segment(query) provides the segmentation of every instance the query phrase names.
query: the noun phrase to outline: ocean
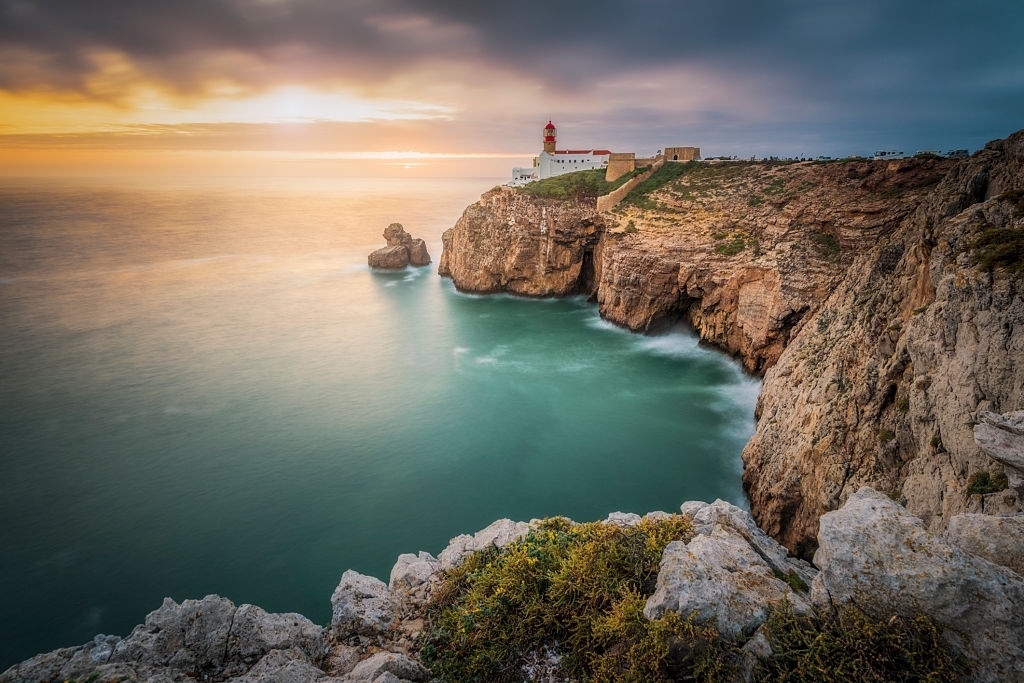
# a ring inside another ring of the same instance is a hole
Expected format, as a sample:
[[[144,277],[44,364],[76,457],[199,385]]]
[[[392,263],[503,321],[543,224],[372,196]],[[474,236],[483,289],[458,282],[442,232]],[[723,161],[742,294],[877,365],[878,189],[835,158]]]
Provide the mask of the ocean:
[[[179,601],[214,593],[275,612],[300,612],[321,624],[329,623],[331,592],[347,568],[386,580],[398,553],[424,550],[437,555],[455,535],[474,532],[501,517],[522,520],[559,514],[587,522],[617,511],[675,511],[685,500],[722,498],[746,507],[740,480],[742,447],[753,431],[753,409],[760,383],[682,328],[653,337],[632,334],[600,320],[595,305],[583,299],[537,300],[460,294],[436,273],[443,231],[497,179],[306,178],[151,181],[1,181],[0,186],[0,670],[38,652],[85,642],[98,632],[125,635],[167,596]],[[391,221],[426,240],[435,264],[396,273],[370,272],[365,259]]]

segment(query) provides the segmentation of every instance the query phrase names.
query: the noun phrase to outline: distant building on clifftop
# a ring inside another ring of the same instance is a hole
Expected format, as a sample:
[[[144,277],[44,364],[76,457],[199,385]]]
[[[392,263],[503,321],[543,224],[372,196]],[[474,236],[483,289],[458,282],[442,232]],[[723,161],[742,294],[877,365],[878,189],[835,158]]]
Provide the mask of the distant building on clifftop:
[[[584,170],[606,169],[606,180],[611,181],[641,166],[650,165],[660,157],[667,161],[683,161],[700,160],[700,149],[696,147],[667,147],[664,153],[650,159],[636,159],[635,153],[614,153],[605,149],[577,150],[556,150],[556,126],[549,120],[543,131],[543,149],[538,156],[534,158],[532,167],[513,167],[512,178],[506,185],[517,187],[535,181]]]

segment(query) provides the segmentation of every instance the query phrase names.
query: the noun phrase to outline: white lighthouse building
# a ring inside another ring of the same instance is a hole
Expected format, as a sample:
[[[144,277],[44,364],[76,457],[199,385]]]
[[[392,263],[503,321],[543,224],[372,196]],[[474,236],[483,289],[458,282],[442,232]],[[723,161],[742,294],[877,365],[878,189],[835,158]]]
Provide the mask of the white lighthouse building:
[[[533,161],[533,166],[524,168],[519,167],[513,168],[512,179],[507,185],[511,186],[521,186],[531,182],[577,171],[607,168],[611,152],[607,150],[556,150],[556,128],[550,120],[543,130],[543,151]]]

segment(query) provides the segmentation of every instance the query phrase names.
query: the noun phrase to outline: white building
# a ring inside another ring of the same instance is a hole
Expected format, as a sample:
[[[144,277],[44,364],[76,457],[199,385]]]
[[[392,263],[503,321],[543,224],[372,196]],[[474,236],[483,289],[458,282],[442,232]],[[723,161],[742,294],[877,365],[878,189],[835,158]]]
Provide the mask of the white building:
[[[531,182],[577,171],[607,168],[611,152],[607,150],[556,150],[556,128],[550,120],[543,130],[543,150],[535,159],[532,167],[513,167],[512,178],[508,186],[521,186]]]

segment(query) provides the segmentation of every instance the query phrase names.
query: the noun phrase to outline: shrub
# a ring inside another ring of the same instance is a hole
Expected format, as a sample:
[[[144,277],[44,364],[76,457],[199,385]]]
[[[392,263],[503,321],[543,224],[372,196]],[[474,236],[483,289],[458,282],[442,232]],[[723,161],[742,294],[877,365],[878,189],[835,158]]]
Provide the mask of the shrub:
[[[627,680],[646,681],[670,680],[690,676],[709,681],[725,679],[736,645],[722,641],[711,626],[699,626],[673,612],[653,621],[643,616],[644,603],[653,590],[662,551],[669,542],[691,537],[689,521],[675,515],[664,521],[643,521],[633,529],[598,522],[574,526],[565,519],[547,519],[525,537],[499,551],[494,548],[475,553],[448,574],[427,611],[427,627],[420,652],[435,677],[449,681],[522,681],[524,664],[532,653],[555,651],[561,655],[560,668],[574,678],[597,681]]]
[[[722,242],[715,246],[715,253],[726,256],[733,256],[743,251],[746,245],[745,240],[741,237],[737,237],[728,241]]]
[[[630,234],[638,232],[638,228],[636,226],[634,221],[630,220],[624,229],[623,232],[627,234]]]
[[[1008,487],[1008,476],[1003,472],[993,474],[987,471],[979,471],[974,474],[969,483],[967,490],[968,495],[980,494],[983,495],[993,493],[1004,490]]]
[[[836,617],[796,616],[790,608],[778,609],[766,623],[767,635],[774,654],[755,671],[755,681],[792,683],[829,681],[835,683],[906,681],[960,681],[967,672],[966,662],[952,655],[937,624],[927,617],[907,618],[897,616],[884,620],[876,620],[855,607],[849,606],[841,609]]]
[[[840,245],[834,236],[825,233],[813,232],[809,235],[811,240],[815,245],[816,249],[821,257],[831,260],[838,258],[840,254]]]
[[[878,436],[879,442],[883,443],[891,441],[896,437],[895,432],[887,428],[882,428],[878,430]]]
[[[972,243],[971,248],[976,251],[975,257],[978,265],[990,270],[997,268],[1004,268],[1013,273],[1019,273],[1024,272],[1024,229],[1018,228],[990,228],[983,231],[979,237]]]

